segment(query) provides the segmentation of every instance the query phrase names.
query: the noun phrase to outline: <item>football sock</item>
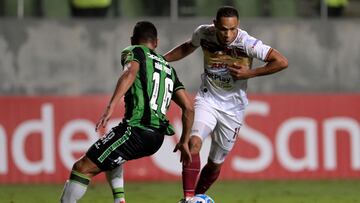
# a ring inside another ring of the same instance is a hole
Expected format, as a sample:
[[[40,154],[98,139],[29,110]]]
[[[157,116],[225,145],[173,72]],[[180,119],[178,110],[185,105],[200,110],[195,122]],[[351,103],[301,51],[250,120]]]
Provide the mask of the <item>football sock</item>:
[[[184,196],[186,199],[190,197],[194,196],[195,186],[196,181],[200,170],[200,158],[199,154],[192,154],[192,161],[191,163],[187,165],[183,165],[182,175],[183,187]]]
[[[114,200],[114,203],[125,203],[124,181],[123,176],[123,170],[122,165],[121,165],[116,168],[110,171],[107,171],[106,173],[106,177],[112,189],[113,196]]]
[[[85,175],[75,171],[72,171],[69,180],[66,181],[61,198],[61,203],[76,203],[85,193],[88,185],[90,181],[90,178]]]
[[[124,190],[123,188],[115,188],[113,189],[112,190],[114,199],[114,203],[125,203]]]
[[[214,172],[211,168],[206,165],[202,170],[200,176],[200,177],[195,190],[195,194],[204,194],[217,179],[219,177],[220,171],[220,170]]]

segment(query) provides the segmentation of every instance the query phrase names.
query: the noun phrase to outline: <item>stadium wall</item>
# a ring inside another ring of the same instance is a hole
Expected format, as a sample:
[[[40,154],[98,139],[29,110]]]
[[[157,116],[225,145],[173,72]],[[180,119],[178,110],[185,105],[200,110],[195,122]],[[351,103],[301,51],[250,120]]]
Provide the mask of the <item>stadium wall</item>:
[[[120,60],[121,49],[129,45],[129,40],[133,25],[137,20],[120,19],[116,20],[65,20],[61,21],[45,20],[32,20],[0,19],[0,94],[7,94],[46,95],[51,94],[72,95],[102,93],[108,93],[112,91],[116,80],[121,71]],[[241,27],[248,31],[251,35],[255,36],[284,53],[290,61],[289,69],[281,73],[268,77],[257,78],[250,81],[249,92],[359,92],[360,88],[360,37],[360,23],[359,19],[349,20],[333,20],[325,21],[315,20],[241,19]],[[163,53],[191,37],[193,30],[202,23],[210,23],[211,19],[191,19],[174,22],[160,18],[151,20],[157,25],[159,31],[160,45],[158,51]],[[194,54],[183,60],[174,64],[187,89],[193,92],[197,90],[200,83],[200,75],[202,71],[202,52],[198,49]]]

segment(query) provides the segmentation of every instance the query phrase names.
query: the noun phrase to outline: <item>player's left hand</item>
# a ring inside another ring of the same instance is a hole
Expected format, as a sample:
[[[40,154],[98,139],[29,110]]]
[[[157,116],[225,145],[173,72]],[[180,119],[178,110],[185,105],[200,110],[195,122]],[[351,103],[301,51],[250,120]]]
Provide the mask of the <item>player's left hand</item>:
[[[177,143],[173,151],[174,152],[176,152],[178,149],[181,153],[180,162],[181,162],[185,165],[187,165],[191,163],[192,161],[191,154],[189,148],[188,143],[179,143],[181,142]]]
[[[230,73],[234,80],[241,80],[251,78],[252,71],[251,70],[249,67],[249,66],[241,64],[233,64],[232,66],[228,66]]]

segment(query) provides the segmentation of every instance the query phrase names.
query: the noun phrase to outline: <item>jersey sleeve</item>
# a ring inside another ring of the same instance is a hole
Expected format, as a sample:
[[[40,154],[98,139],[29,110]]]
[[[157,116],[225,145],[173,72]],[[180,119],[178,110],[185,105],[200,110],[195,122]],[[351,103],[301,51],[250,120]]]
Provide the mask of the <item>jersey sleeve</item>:
[[[185,89],[184,85],[182,83],[179,79],[175,70],[172,68],[173,69],[174,77],[174,90],[172,91],[176,92],[176,91],[181,89]]]
[[[265,61],[268,54],[271,49],[271,47],[267,45],[263,44],[263,42],[262,41],[251,36],[246,33],[246,35],[244,38],[244,47],[247,54],[249,56],[253,58],[256,58],[260,60]]]
[[[200,25],[193,33],[192,35],[191,42],[193,46],[198,47],[200,46],[201,36],[202,38],[202,33],[204,29],[204,25]]]
[[[121,62],[122,66],[123,66],[128,63],[132,61],[137,61],[139,63],[145,59],[145,55],[143,50],[139,47],[136,47],[132,49],[128,48],[124,49],[121,54]]]

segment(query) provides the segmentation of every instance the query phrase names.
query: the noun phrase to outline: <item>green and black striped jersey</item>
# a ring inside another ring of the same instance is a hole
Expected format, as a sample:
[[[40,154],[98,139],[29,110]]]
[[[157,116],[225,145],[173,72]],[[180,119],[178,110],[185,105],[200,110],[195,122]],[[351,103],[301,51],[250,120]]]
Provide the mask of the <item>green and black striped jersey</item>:
[[[180,89],[184,89],[183,85],[179,80],[173,67],[160,55],[145,46],[139,45],[129,46],[122,51],[121,58],[121,62],[123,66],[132,61],[136,61],[140,64],[140,68],[132,87],[125,93],[125,114],[124,118],[128,125],[143,128],[149,127],[162,130],[166,130],[166,134],[170,135],[174,134],[174,130],[166,117],[166,113],[169,107],[173,94]]]

